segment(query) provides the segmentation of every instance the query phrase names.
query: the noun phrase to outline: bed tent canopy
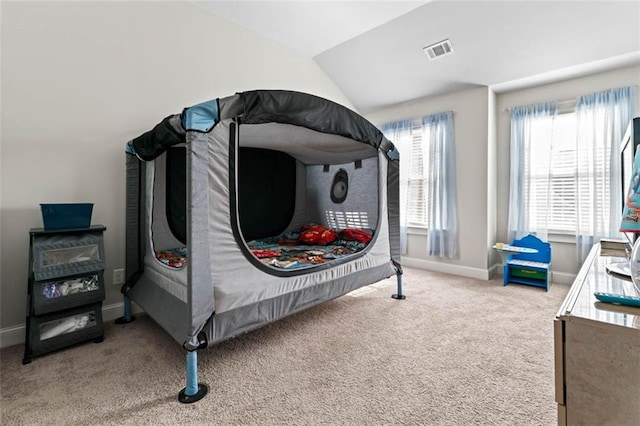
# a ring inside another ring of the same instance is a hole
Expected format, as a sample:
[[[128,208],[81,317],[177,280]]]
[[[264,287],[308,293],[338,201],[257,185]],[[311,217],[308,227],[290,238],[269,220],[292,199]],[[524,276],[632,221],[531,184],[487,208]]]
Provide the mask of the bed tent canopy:
[[[187,350],[187,384],[178,397],[181,402],[193,402],[204,396],[209,388],[197,382],[197,350],[396,274],[399,288],[392,297],[403,300],[400,259],[399,216],[399,155],[394,145],[363,117],[338,104],[309,94],[279,90],[259,90],[239,93],[186,108],[181,113],[168,116],[149,131],[127,143],[127,200],[126,253],[125,313],[120,322],[132,321],[130,301],[134,301]],[[159,262],[158,254],[183,246],[185,262],[173,268]],[[323,237],[301,252],[299,246],[290,247],[290,235],[300,239],[320,227]],[[368,236],[366,242],[352,240],[354,236]],[[343,246],[328,245],[323,236],[331,235],[331,243]],[[295,257],[284,260],[285,253],[295,253]]]

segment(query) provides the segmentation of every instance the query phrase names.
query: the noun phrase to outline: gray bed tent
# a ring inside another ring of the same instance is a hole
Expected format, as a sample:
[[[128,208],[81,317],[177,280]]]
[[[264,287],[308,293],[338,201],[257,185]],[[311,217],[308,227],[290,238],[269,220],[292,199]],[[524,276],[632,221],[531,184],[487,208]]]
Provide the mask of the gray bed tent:
[[[196,402],[208,392],[207,385],[197,383],[197,350],[396,274],[399,290],[392,297],[403,300],[400,259],[399,224],[399,153],[377,128],[356,113],[336,103],[305,93],[276,90],[248,91],[195,105],[164,119],[151,130],[127,143],[126,275],[124,316],[117,322],[132,321],[130,302],[134,301],[188,351],[186,386],[179,394],[180,402]],[[290,246],[258,245],[300,232],[307,226],[320,225],[339,233],[356,228],[372,237],[364,244],[349,240],[341,247],[318,246],[306,247],[317,262],[280,260]],[[162,263],[159,252],[179,257],[178,264]],[[271,253],[272,259],[261,258],[258,254]]]

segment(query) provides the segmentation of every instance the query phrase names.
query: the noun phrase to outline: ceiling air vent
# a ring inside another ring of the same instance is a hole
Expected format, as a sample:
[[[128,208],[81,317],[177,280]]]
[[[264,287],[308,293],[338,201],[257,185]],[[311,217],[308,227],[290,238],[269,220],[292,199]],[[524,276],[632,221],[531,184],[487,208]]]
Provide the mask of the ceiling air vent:
[[[423,48],[424,52],[428,55],[429,60],[433,60],[440,57],[451,54],[453,53],[453,49],[450,41],[451,40],[447,39],[431,45]]]

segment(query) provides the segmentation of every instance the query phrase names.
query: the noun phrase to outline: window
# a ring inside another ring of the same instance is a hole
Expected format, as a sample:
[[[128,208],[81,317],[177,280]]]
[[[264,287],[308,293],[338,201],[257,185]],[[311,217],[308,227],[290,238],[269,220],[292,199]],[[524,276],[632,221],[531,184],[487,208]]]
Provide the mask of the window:
[[[510,108],[511,127],[509,217],[508,227],[509,239],[519,238],[533,232],[544,240],[549,232],[575,234],[578,259],[583,261],[593,245],[602,238],[618,238],[622,203],[620,157],[619,146],[623,133],[635,111],[635,87],[625,87],[579,96],[573,101],[544,103]],[[569,108],[567,104],[576,105]]]
[[[407,239],[403,237],[408,227],[428,229],[429,240],[438,248],[434,255],[454,256],[456,251],[457,219],[455,200],[455,164],[453,122],[453,113],[449,111],[418,118],[385,124],[381,127],[386,137],[394,143],[400,153],[400,184],[401,242]]]
[[[393,134],[386,132],[387,137],[395,144],[401,155],[400,167],[401,205],[402,215],[406,214],[406,226],[420,228],[427,228],[429,221],[430,195],[430,170],[433,166],[431,155],[441,155],[440,150],[434,151],[432,137],[436,137],[432,128],[439,125],[435,123],[423,123],[423,117],[402,122],[408,124],[401,130],[396,130]]]
[[[381,128],[386,137],[395,144],[400,154],[400,241],[402,253],[407,252],[407,227],[417,227],[426,229],[428,254],[432,256],[453,258],[457,256],[457,227],[455,161],[453,111],[447,111],[416,119],[406,120],[384,124]]]
[[[422,119],[414,119],[412,122],[412,129],[410,139],[410,154],[407,162],[401,162],[401,167],[405,168],[404,179],[401,176],[401,180],[407,187],[407,200],[406,204],[407,212],[407,226],[427,228],[428,219],[429,188],[428,179],[428,169],[426,165],[430,164],[429,161],[428,131],[423,130]],[[405,153],[405,159],[408,159]]]
[[[408,121],[409,125],[403,130],[388,136],[398,148],[401,156],[400,167],[401,202],[402,215],[406,210],[406,225],[410,227],[427,228],[429,216],[430,184],[430,177],[429,173],[431,161],[430,155],[431,139],[431,126],[436,124],[423,124],[423,118],[417,118]]]
[[[528,140],[530,145],[525,147],[524,170],[525,178],[524,193],[524,200],[530,200],[528,219],[528,229],[544,228],[557,233],[576,233],[576,133],[577,125],[575,112],[560,113],[554,117],[543,117],[533,120],[531,124],[531,136]],[[599,158],[599,162],[604,162],[605,158]],[[609,182],[602,182],[603,186]]]
[[[546,228],[553,233],[576,234],[578,216],[583,223],[598,223],[604,226],[611,221],[611,209],[607,208],[618,199],[613,200],[611,189],[619,187],[619,182],[612,182],[612,161],[618,161],[616,156],[611,157],[612,148],[610,144],[618,141],[605,138],[594,138],[594,145],[587,154],[583,153],[581,161],[589,163],[587,167],[578,167],[578,156],[577,147],[579,132],[603,134],[606,120],[601,117],[581,131],[575,107],[568,111],[561,111],[553,117],[542,117],[532,120],[529,142],[530,146],[525,147],[526,156],[524,160],[525,180],[524,190],[525,198],[530,200],[528,219],[528,229]],[[578,180],[590,183],[580,189],[577,184]],[[604,115],[604,111],[597,110],[596,114]]]

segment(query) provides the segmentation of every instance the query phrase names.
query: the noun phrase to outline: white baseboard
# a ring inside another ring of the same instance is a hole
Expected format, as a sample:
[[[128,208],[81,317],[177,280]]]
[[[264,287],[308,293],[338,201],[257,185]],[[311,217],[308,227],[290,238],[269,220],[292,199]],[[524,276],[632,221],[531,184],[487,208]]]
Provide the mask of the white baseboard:
[[[25,324],[16,326],[8,327],[0,329],[0,348],[11,346],[24,343],[25,339]]]
[[[575,274],[566,273],[560,272],[556,272],[552,271],[551,274],[551,282],[554,283],[570,285],[574,282],[577,275]]]
[[[430,261],[422,259],[402,257],[401,265],[440,272],[483,280],[488,280],[490,275],[490,270],[486,269],[472,268],[470,267],[434,261]]]
[[[503,275],[503,264],[495,264],[487,270],[476,268],[426,260],[422,259],[402,257],[402,265],[440,272],[483,280],[488,280],[497,275]],[[555,271],[551,270],[551,283],[572,285],[576,277],[576,274]]]
[[[24,344],[25,340],[26,324],[20,324],[22,325],[13,326],[0,329],[0,348],[8,347],[19,344]],[[123,316],[124,308],[124,302],[123,302],[102,306],[102,312],[103,322],[112,321]],[[131,309],[132,313],[139,313],[144,312],[135,303],[131,303]]]
[[[502,275],[503,267],[501,264],[495,264],[489,268],[489,279],[493,279],[494,277],[498,275]]]

